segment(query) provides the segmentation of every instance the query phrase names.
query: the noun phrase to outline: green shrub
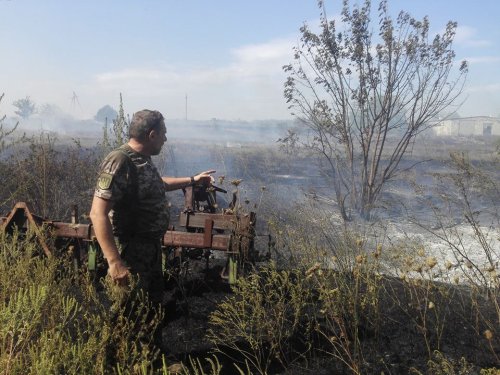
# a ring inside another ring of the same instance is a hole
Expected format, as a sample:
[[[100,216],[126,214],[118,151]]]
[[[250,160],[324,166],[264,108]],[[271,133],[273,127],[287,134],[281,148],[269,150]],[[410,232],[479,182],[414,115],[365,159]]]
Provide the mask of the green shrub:
[[[97,292],[88,274],[75,269],[69,257],[40,257],[35,241],[24,239],[16,234],[10,238],[1,233],[0,238],[0,366],[4,374],[63,374],[136,373],[153,373],[153,363],[159,353],[151,349],[150,340],[145,339],[144,331],[154,329],[160,317],[154,314],[148,325],[142,324],[150,312],[147,300],[139,298],[135,301],[140,311],[138,320],[130,319],[120,311],[111,308],[114,302],[107,297],[113,295],[110,284],[106,286],[106,294]]]
[[[312,328],[309,315],[313,290],[307,280],[304,272],[288,270],[277,270],[275,263],[263,267],[260,271],[239,279],[233,289],[234,294],[221,303],[210,317],[210,327],[207,336],[215,346],[217,351],[230,356],[230,350],[239,354],[240,358],[235,360],[240,362],[246,362],[256,371],[261,374],[266,374],[273,362],[286,368],[295,361],[306,358],[311,348],[312,342],[311,338]]]

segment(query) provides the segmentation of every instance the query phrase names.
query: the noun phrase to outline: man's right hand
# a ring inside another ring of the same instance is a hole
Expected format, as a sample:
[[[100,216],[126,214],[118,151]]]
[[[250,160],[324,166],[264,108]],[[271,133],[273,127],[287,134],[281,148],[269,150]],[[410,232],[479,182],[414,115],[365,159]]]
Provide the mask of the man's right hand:
[[[122,261],[123,260],[119,259],[114,261],[108,262],[109,267],[108,269],[108,273],[112,280],[117,284],[121,286],[128,286],[128,278],[130,273],[128,269]]]
[[[90,217],[92,222],[95,235],[101,247],[104,256],[108,263],[108,274],[115,283],[122,286],[127,286],[129,281],[128,278],[130,273],[127,267],[121,258],[118,249],[116,245],[112,227],[109,217],[109,212],[111,211],[113,203],[109,200],[94,196],[90,213]]]

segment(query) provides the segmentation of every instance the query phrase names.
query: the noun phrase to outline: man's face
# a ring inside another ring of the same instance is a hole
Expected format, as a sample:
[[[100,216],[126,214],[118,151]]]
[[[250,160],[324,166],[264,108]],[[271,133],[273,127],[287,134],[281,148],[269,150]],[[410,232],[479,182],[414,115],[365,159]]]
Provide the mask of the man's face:
[[[159,130],[154,132],[154,136],[151,140],[152,144],[151,150],[152,149],[151,155],[158,155],[161,151],[162,147],[166,141],[167,140],[166,133],[166,127],[164,122],[162,122],[162,123]]]

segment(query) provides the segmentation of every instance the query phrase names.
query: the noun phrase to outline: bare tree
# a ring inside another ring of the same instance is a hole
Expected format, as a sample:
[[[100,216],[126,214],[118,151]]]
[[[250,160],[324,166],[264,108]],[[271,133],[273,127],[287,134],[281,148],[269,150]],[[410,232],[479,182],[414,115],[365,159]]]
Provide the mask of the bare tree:
[[[467,72],[467,64],[464,60],[455,70],[455,55],[452,46],[457,24],[449,21],[442,35],[430,36],[428,18],[418,21],[402,10],[395,20],[390,14],[385,0],[379,3],[377,25],[371,22],[371,1],[365,0],[364,5],[351,7],[348,0],[344,0],[341,15],[341,24],[327,18],[323,2],[319,0],[320,14],[320,32],[316,34],[306,24],[301,29],[300,43],[294,50],[294,61],[283,68],[288,74],[284,92],[287,101],[307,133],[291,132],[280,141],[284,143],[297,142],[320,156],[327,165],[327,174],[330,178],[344,220],[350,220],[355,211],[368,220],[385,183],[397,175],[401,159],[418,134],[435,124],[436,117],[454,102],[462,91]]]
[[[5,122],[6,115],[2,115],[4,116],[0,116],[0,154],[5,150],[11,146],[24,140],[24,135],[16,139],[11,139],[7,142],[8,139],[12,137],[18,126],[18,123],[9,128],[7,126]],[[5,95],[5,94],[0,94],[0,104]]]

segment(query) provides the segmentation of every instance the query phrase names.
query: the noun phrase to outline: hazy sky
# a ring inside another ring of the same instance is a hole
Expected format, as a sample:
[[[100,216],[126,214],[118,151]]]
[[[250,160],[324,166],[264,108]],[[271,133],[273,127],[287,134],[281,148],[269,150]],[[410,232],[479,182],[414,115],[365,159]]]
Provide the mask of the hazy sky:
[[[305,22],[312,26],[318,24],[319,12],[315,0],[140,0],[0,0],[0,93],[6,94],[0,106],[0,114],[13,115],[12,101],[29,95],[37,104],[53,103],[78,118],[92,118],[99,108],[107,104],[117,108],[121,92],[126,112],[131,113],[143,108],[154,108],[163,112],[167,118],[184,118],[186,93],[188,100],[188,118],[201,120],[215,118],[232,120],[283,119],[290,118],[283,96],[284,73],[280,67],[292,61],[292,46],[298,42],[300,26]],[[428,14],[433,32],[442,31],[448,19],[459,23],[455,46],[458,60],[467,59],[470,63],[470,71],[460,115],[500,115],[500,0],[389,0],[389,8],[395,13],[403,8],[419,19]],[[338,14],[341,0],[326,0],[328,14],[332,17]],[[77,94],[78,104],[73,97],[73,92]]]

